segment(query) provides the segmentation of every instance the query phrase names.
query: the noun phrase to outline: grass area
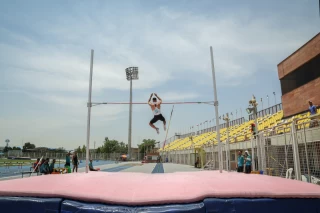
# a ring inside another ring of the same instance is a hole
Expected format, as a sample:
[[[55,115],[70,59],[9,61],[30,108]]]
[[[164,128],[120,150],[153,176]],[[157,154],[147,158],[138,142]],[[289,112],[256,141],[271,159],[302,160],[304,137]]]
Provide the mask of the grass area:
[[[5,163],[3,162],[9,163],[7,162],[14,163],[22,163],[20,162],[25,163],[31,163],[35,161],[33,160],[22,160],[8,159],[0,159],[0,163]]]
[[[9,164],[11,166],[25,165],[29,165],[30,165],[30,167],[32,162],[33,164],[34,160],[20,160],[4,159],[0,159],[0,167],[1,167],[5,166]]]
[[[23,160],[7,159],[0,159],[0,167],[6,166],[8,164],[12,166],[17,166],[22,164],[23,165],[28,165],[32,166],[30,165],[36,161],[34,160]],[[56,165],[59,164],[59,160],[60,159],[56,160]],[[62,161],[61,159],[60,163],[64,165],[65,161]],[[50,162],[52,160],[51,158]]]

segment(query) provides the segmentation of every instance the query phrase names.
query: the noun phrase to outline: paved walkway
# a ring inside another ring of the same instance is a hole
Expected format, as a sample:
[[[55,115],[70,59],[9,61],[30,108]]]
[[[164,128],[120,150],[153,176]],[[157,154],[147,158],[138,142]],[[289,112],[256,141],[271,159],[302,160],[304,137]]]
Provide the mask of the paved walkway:
[[[100,168],[100,172],[134,172],[151,174],[152,173],[156,174],[157,173],[167,173],[192,171],[196,172],[197,171],[201,171],[201,169],[197,169],[192,166],[186,165],[177,164],[169,163],[160,163],[162,164],[152,163],[143,164],[140,162],[120,162],[122,163],[117,163],[107,164],[95,166],[94,162],[93,164],[94,168]],[[0,180],[7,180],[21,178],[21,174],[17,174],[17,175],[5,177],[0,178]],[[78,172],[85,172],[85,167],[83,167],[78,169]],[[37,176],[34,174],[31,177]],[[28,178],[28,175],[26,175],[25,178]]]

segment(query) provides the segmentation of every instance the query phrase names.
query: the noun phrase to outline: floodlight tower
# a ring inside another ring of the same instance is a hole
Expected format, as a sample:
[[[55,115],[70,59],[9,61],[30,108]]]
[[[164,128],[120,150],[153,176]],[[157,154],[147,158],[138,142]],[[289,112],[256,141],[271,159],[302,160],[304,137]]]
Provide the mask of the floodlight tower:
[[[132,131],[132,80],[137,80],[139,79],[138,74],[138,67],[129,67],[125,69],[126,75],[127,80],[130,81],[130,97],[129,114],[129,122],[128,139],[128,152],[129,160],[131,157],[131,149]]]
[[[255,120],[255,135],[257,135],[258,124],[257,119],[257,108],[258,104],[256,100],[254,95],[253,95],[251,100],[249,102],[249,107],[246,109],[248,114],[251,114],[251,112],[254,116]]]
[[[9,144],[10,140],[8,139],[5,140],[6,146],[7,147],[9,147]]]
[[[256,138],[257,149],[258,163],[259,167],[261,166],[260,163],[261,162],[260,157],[261,157],[260,152],[260,144],[258,142],[258,137],[259,139],[257,132],[258,134],[258,130],[257,113],[257,108],[258,104],[256,100],[254,94],[249,102],[249,107],[246,109],[248,114],[252,114],[251,113],[254,115],[255,123],[255,130],[254,134]],[[251,139],[252,153],[252,159],[255,159],[254,150],[254,146]],[[253,171],[254,170],[259,168],[255,168],[255,164],[252,164]]]

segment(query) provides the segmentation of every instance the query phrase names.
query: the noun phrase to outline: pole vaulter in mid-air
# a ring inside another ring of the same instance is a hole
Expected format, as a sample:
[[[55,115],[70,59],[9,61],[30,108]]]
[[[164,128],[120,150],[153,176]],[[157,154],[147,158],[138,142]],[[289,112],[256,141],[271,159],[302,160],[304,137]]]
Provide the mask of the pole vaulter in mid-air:
[[[160,107],[161,109],[162,99],[155,93],[151,93],[150,97],[148,101],[149,106],[150,106],[152,111],[154,115],[154,117],[150,120],[149,125],[156,130],[159,135],[159,128],[158,128],[153,124],[160,120],[161,121],[163,122],[164,131],[166,131],[166,121],[161,112]],[[153,94],[154,95],[156,96],[152,98]],[[152,102],[151,103],[151,98],[152,100]]]

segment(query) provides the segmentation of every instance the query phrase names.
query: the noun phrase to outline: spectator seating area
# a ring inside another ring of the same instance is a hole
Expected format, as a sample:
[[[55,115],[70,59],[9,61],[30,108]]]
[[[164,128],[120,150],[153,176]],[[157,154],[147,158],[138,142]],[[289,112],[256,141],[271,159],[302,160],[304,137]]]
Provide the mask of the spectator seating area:
[[[297,128],[299,129],[304,128],[302,124],[310,121],[310,113],[306,113],[297,115],[285,120],[282,119],[283,115],[283,111],[281,110],[274,114],[264,116],[257,119],[258,123],[258,131],[268,130],[270,131],[264,134],[282,134],[285,132],[290,132],[291,125],[293,120],[297,118]],[[195,148],[200,147],[207,146],[213,143],[217,145],[217,136],[216,132],[208,132],[198,135],[192,136],[192,138],[188,137],[178,139],[166,145],[162,151],[184,150],[192,147],[193,145]],[[229,126],[229,135],[230,143],[242,142],[250,139],[252,134],[251,128],[251,124],[254,123],[254,120],[250,120],[239,125]],[[220,131],[220,136],[221,142],[226,142],[227,138],[227,128],[221,128]],[[307,128],[309,127],[309,123],[303,124]],[[320,109],[318,109],[316,114],[320,115]],[[280,124],[283,124],[277,128],[276,126]]]

